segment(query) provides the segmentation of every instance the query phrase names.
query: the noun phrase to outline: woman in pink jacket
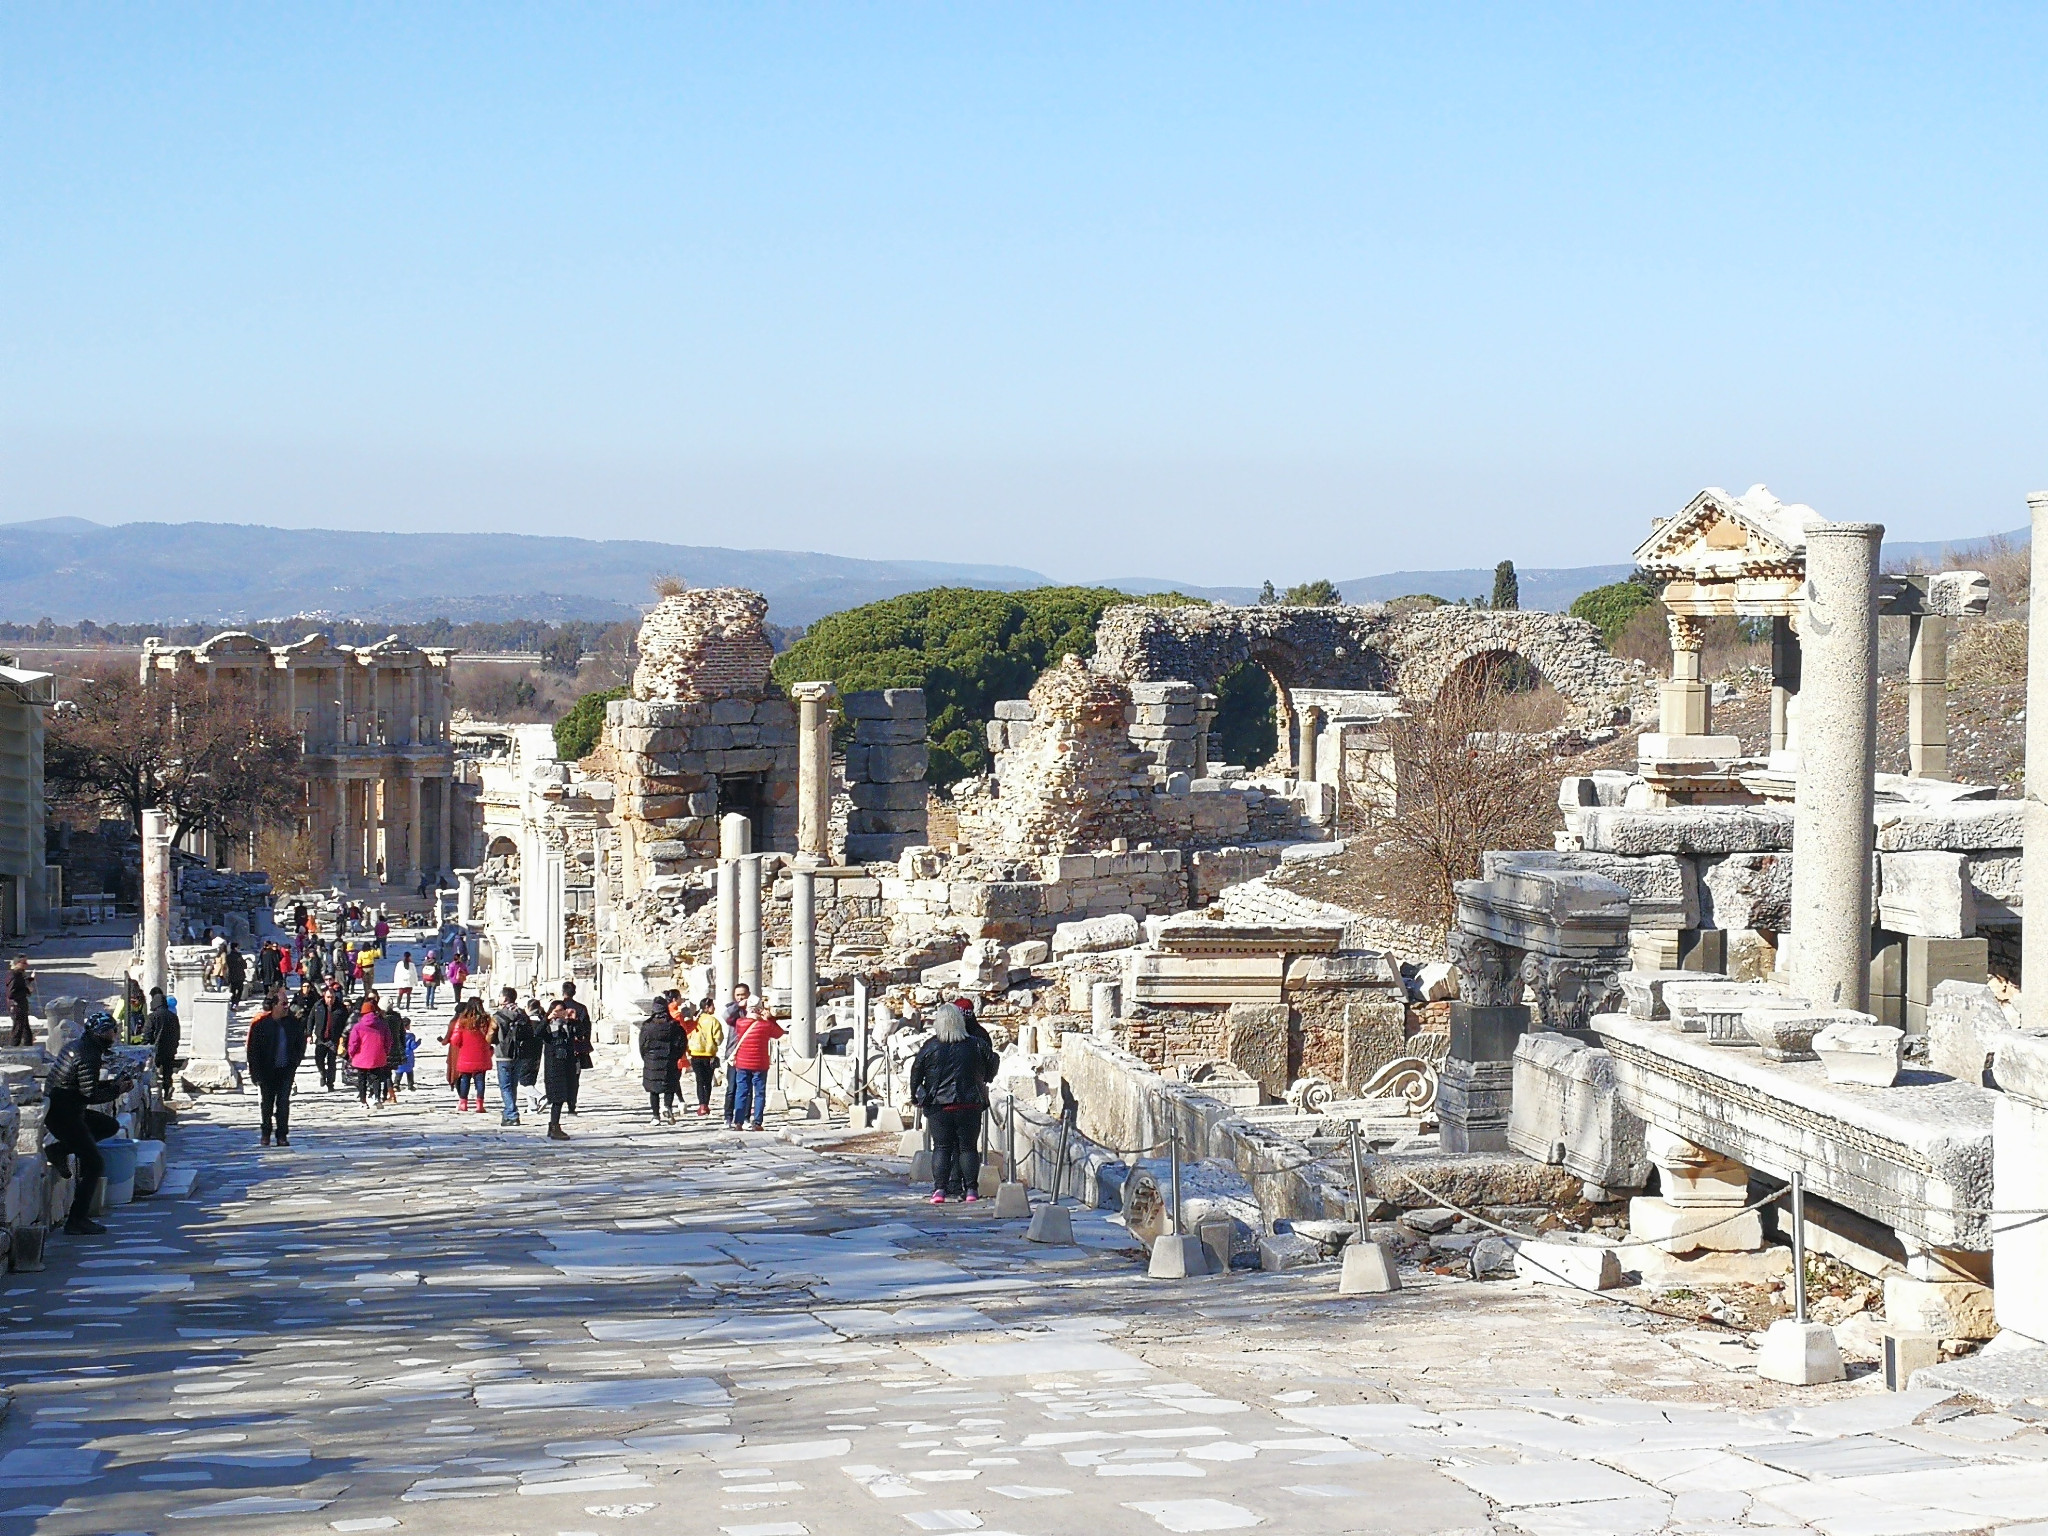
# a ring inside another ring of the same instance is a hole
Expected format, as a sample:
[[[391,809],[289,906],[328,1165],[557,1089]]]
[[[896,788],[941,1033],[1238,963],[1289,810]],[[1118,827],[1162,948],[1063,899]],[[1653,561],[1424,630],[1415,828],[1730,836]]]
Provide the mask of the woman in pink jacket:
[[[379,1011],[377,994],[372,991],[365,994],[359,1014],[346,1036],[346,1049],[349,1061],[357,1073],[359,1101],[380,1109],[389,1091],[390,1081],[389,1039]]]

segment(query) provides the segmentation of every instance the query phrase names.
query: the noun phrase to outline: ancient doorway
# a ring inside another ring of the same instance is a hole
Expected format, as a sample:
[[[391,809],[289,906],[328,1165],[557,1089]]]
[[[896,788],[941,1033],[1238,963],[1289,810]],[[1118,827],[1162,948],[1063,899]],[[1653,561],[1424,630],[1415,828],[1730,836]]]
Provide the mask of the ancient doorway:
[[[752,826],[751,847],[756,852],[769,847],[765,792],[765,775],[760,773],[720,775],[718,779],[718,814],[721,819],[726,815],[737,814],[746,816]]]

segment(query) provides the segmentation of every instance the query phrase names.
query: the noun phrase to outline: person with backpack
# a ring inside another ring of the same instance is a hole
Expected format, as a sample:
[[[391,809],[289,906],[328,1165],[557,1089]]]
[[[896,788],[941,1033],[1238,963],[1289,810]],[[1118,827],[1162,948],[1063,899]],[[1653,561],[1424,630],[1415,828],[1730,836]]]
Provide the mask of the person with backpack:
[[[969,1034],[967,1017],[957,1005],[946,1002],[933,1011],[934,1032],[913,1061],[910,1077],[910,1100],[924,1111],[932,1142],[933,1204],[944,1204],[949,1196],[969,1203],[978,1200],[980,1130],[988,1098],[988,1085],[998,1072],[998,1057],[988,1041]]]
[[[685,1042],[687,1058],[694,1078],[698,1101],[697,1113],[702,1117],[707,1116],[714,1078],[718,1066],[724,1031],[712,998],[705,998],[687,1027]]]
[[[665,1103],[667,1123],[674,1123],[679,1085],[679,1062],[685,1050],[684,1035],[670,1012],[675,994],[656,997],[640,1030],[639,1045],[643,1061],[643,1088],[649,1096],[651,1117],[655,1124],[663,1123]]]
[[[449,963],[447,969],[447,979],[457,1008],[461,1005],[465,988],[469,978],[469,968],[459,949]]]
[[[763,1130],[766,1107],[766,1083],[772,1060],[772,1042],[785,1033],[772,1016],[765,1001],[757,999],[735,1027],[731,1069],[738,1082],[735,1092],[734,1120],[736,1129]]]
[[[357,1074],[359,1102],[374,1109],[382,1107],[389,1092],[390,1041],[378,1008],[377,994],[372,991],[365,995],[360,1010],[346,1037],[346,1049],[349,1061]]]
[[[424,955],[419,967],[419,981],[424,993],[424,1007],[430,1011],[434,1008],[437,990],[442,983],[442,971],[437,951],[429,950]],[[458,996],[456,1003],[459,1010],[461,1000]]]
[[[488,1031],[496,1077],[502,1103],[501,1125],[516,1125],[520,1123],[518,1096],[522,1063],[527,1055],[528,1018],[518,1004],[516,989],[508,986],[502,989],[500,1006],[492,1012]]]
[[[592,1067],[594,1041],[592,1023],[588,1010],[576,997],[576,983],[572,980],[562,982],[562,996],[550,1010],[550,1020],[558,1013],[566,1020],[574,1043],[574,1073],[566,1079],[567,1096],[564,1108],[569,1115],[577,1115],[581,1074]],[[552,1085],[549,1091],[550,1099],[554,1097]]]
[[[177,1058],[182,1034],[181,1022],[175,1010],[174,1000],[168,998],[161,987],[152,987],[149,994],[149,1008],[144,1025],[145,1042],[153,1048],[155,1065],[160,1079],[162,1097],[167,1104],[172,1100]]]

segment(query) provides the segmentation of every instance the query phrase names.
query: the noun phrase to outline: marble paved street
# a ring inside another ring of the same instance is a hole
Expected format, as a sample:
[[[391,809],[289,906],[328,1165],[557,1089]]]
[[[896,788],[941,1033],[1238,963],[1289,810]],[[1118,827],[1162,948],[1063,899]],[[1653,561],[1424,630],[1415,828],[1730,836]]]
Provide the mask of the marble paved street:
[[[1080,1248],[1038,1248],[982,1206],[922,1205],[892,1164],[697,1124],[651,1128],[628,1111],[625,1081],[591,1078],[570,1144],[453,1111],[437,1062],[422,1058],[422,1093],[375,1115],[342,1094],[303,1093],[290,1149],[256,1147],[253,1094],[184,1110],[172,1161],[197,1173],[191,1193],[120,1209],[108,1239],[54,1242],[47,1272],[10,1277],[4,1371],[14,1404],[0,1432],[0,1532],[405,1532],[478,1536],[698,1532],[745,1536],[944,1532],[1528,1532],[2048,1532],[2048,1436],[2039,1425],[1858,1385],[1796,1392],[1729,1371],[1627,1307],[1518,1283],[1423,1280],[1388,1298],[1338,1300],[1332,1270],[1152,1283],[1120,1227],[1090,1215]]]

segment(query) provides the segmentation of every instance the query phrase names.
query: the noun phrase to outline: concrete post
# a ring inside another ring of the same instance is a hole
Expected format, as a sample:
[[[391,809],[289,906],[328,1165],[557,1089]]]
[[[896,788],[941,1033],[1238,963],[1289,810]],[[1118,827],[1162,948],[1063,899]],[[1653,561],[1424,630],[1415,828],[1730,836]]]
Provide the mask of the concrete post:
[[[752,824],[749,818],[739,813],[728,813],[720,818],[720,844],[719,855],[722,860],[737,859],[752,852]]]
[[[714,988],[718,1007],[722,1010],[731,1002],[738,978],[738,920],[739,864],[737,859],[721,859],[717,873],[717,932],[714,962]]]
[[[2023,1023],[2030,1030],[2048,1029],[2048,622],[2029,625],[2027,713],[2025,742],[2023,903],[2023,907],[2022,940],[2021,972]],[[2030,613],[2048,616],[2048,490],[2028,495],[2034,541],[2031,556]]]
[[[146,996],[153,987],[169,988],[168,949],[171,896],[171,855],[167,814],[158,810],[143,811],[141,836],[143,945],[141,985]]]
[[[1794,991],[1822,1008],[1864,1009],[1868,998],[1875,757],[1877,621],[1876,581],[1884,527],[1871,523],[1826,523],[1809,529],[1802,666],[1800,767],[1796,788],[1792,903]]]
[[[830,682],[801,682],[790,690],[800,705],[799,742],[798,861],[821,865],[829,863],[831,717],[829,707],[836,691]]]
[[[1908,698],[1909,712],[1909,777],[1948,780],[1947,673],[1948,617],[1936,614],[1920,614],[1909,618]]]
[[[738,981],[746,983],[753,998],[763,995],[763,950],[761,872],[761,856],[750,854],[736,861],[739,886],[738,927]]]
[[[806,1060],[816,1057],[816,939],[815,878],[809,868],[797,867],[792,875],[791,1017],[791,1051],[796,1058]]]

